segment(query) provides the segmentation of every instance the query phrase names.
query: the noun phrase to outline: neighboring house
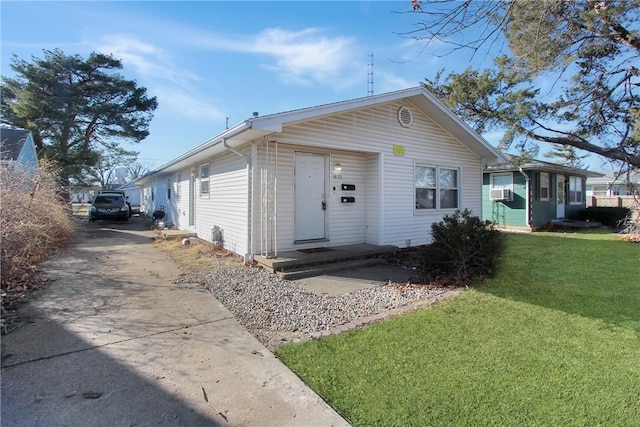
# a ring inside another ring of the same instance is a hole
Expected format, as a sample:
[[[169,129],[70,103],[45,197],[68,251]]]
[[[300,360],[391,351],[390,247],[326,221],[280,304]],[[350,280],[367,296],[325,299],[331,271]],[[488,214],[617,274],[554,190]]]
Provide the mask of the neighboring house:
[[[141,202],[141,190],[140,186],[132,182],[130,182],[115,188],[119,191],[124,191],[126,197],[127,197],[130,204],[139,206]]]
[[[269,257],[277,256],[277,252],[365,243],[403,247],[430,243],[430,225],[458,209],[468,209],[480,216],[482,207],[482,182],[483,164],[506,161],[505,157],[470,128],[425,89],[418,87],[400,91],[264,116],[257,115],[221,133],[135,182],[142,188],[142,210],[150,217],[155,210],[165,209],[165,222],[181,229],[196,231],[198,237],[210,241],[222,240],[226,248],[249,259],[259,254]]]
[[[603,174],[536,160],[525,161],[520,167],[509,164],[486,165],[483,180],[483,219],[493,221],[500,227],[509,229],[534,230],[544,226],[554,220],[574,218],[577,212],[586,207],[586,178],[591,177],[598,177]]]
[[[71,186],[71,203],[92,203],[93,199],[99,192],[102,187],[96,185],[92,186]]]
[[[640,193],[640,173],[630,175],[630,182],[625,182],[626,175],[623,177],[617,177],[607,174],[597,177],[591,177],[587,179],[586,186],[586,192],[587,196],[601,197],[614,196],[624,196],[636,194]]]
[[[29,130],[0,126],[0,159],[2,163],[15,162],[29,168],[39,168],[38,156],[32,133]]]

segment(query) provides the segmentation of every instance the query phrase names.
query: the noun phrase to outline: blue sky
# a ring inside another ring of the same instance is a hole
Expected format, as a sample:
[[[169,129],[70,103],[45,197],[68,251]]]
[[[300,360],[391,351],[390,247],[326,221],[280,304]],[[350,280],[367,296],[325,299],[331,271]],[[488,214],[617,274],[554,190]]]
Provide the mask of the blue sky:
[[[374,54],[374,90],[376,94],[416,86],[442,68],[459,73],[470,65],[476,68],[491,67],[491,59],[485,55],[476,55],[471,63],[469,52],[442,57],[446,47],[434,45],[423,53],[423,45],[399,34],[411,32],[421,17],[410,12],[410,0],[397,1],[250,2],[244,1],[222,2],[215,1],[179,2],[160,1],[62,2],[1,1],[1,68],[3,76],[11,75],[10,63],[13,53],[23,59],[42,56],[43,49],[61,48],[65,53],[86,56],[93,51],[112,54],[124,63],[123,74],[147,88],[160,101],[150,128],[150,136],[138,145],[125,144],[125,148],[140,151],[139,160],[148,167],[157,167],[202,143],[225,129],[227,118],[230,126],[249,118],[255,111],[262,115],[367,96],[367,54]],[[498,135],[484,135],[491,143],[497,142]]]

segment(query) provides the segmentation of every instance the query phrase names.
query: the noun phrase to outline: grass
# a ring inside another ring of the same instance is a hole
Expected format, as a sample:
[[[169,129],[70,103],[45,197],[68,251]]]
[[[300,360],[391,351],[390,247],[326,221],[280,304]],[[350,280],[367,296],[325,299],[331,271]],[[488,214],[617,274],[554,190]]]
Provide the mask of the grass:
[[[155,247],[164,252],[177,263],[181,271],[186,272],[205,271],[219,266],[225,264],[233,264],[242,265],[243,260],[231,252],[213,244],[200,239],[192,239],[189,245],[183,245],[181,239],[164,240],[160,239],[155,241]]]
[[[619,238],[597,233],[537,233],[530,235],[509,235],[497,275],[454,300],[351,333],[284,347],[279,350],[278,356],[355,426],[500,425],[618,425],[623,426],[640,425],[640,245],[623,242]]]

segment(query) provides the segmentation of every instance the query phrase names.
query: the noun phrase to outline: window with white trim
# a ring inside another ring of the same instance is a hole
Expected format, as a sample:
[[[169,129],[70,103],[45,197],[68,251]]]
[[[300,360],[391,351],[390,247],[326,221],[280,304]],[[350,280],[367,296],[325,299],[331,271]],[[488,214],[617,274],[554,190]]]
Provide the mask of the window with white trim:
[[[539,179],[539,199],[542,201],[546,201],[550,200],[550,180],[549,173],[544,172],[540,172]]]
[[[170,176],[167,180],[167,200],[170,200],[171,198],[172,180]]]
[[[200,196],[208,196],[210,191],[209,180],[210,179],[209,174],[209,163],[200,166]]]
[[[178,173],[176,179],[175,191],[176,199],[180,199],[181,191],[181,184],[182,174],[180,173]]]
[[[569,179],[569,204],[582,204],[583,200],[583,181],[581,177],[577,177],[571,176]]]
[[[497,173],[491,174],[491,189],[506,189],[513,190],[513,175],[510,171],[509,173]]]
[[[415,208],[415,210],[457,209],[459,205],[459,169],[453,168],[439,167],[416,164],[414,168]]]
[[[458,170],[450,168],[439,168],[439,176],[440,204],[439,209],[457,209],[459,197],[458,196]]]

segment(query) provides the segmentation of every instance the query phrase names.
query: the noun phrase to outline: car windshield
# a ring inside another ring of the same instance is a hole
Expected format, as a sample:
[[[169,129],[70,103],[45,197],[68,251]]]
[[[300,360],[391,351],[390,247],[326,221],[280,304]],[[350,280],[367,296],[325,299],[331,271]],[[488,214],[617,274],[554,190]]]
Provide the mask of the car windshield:
[[[124,203],[122,196],[118,195],[101,195],[97,196],[94,203],[108,204],[123,203]]]

